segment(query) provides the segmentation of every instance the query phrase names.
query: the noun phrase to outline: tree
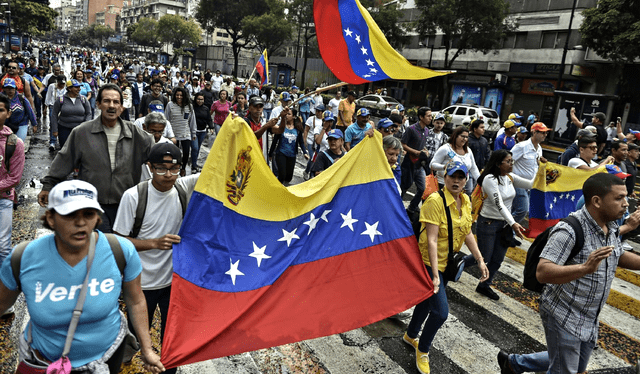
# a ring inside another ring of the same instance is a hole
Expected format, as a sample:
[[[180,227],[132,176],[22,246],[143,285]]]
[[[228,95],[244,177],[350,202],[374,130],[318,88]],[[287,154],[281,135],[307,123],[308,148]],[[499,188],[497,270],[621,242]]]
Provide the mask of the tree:
[[[250,39],[251,35],[246,35],[242,29],[242,21],[245,17],[253,15],[259,15],[269,12],[269,5],[263,0],[201,0],[197,8],[195,18],[206,31],[210,33],[214,33],[216,28],[224,29],[229,35],[231,39],[231,45],[234,58],[234,64],[233,75],[237,75],[238,67],[238,58],[240,49],[251,44]]]
[[[434,35],[438,32],[443,33],[443,45],[445,49],[445,67],[449,69],[456,58],[467,52],[481,52],[486,54],[498,48],[508,33],[516,30],[515,22],[508,18],[509,6],[505,0],[416,0],[416,6],[422,12],[416,25],[416,30],[421,38]],[[451,50],[456,50],[450,55]]]
[[[74,45],[78,45],[83,47],[100,48],[104,46],[107,39],[115,35],[115,31],[108,26],[97,24],[94,24],[75,31],[69,38],[69,42]]]
[[[250,35],[250,39],[253,43],[255,48],[261,52],[266,48],[270,55],[276,53],[286,42],[290,40],[292,29],[291,23],[286,20],[284,9],[284,3],[279,0],[267,0],[270,10],[270,12],[260,15],[250,15],[245,17],[241,22],[242,31],[244,35]]]
[[[640,2],[636,1],[614,0],[599,0],[597,7],[587,9],[582,12],[584,19],[580,29],[584,45],[592,49],[600,56],[619,62],[626,62],[631,63],[640,56]]]
[[[46,32],[55,29],[55,19],[58,15],[58,12],[43,4],[25,0],[16,0],[11,2],[11,26],[15,29],[27,34],[34,35],[42,35]]]
[[[157,28],[158,21],[151,18],[145,17],[140,19],[137,23],[130,25],[127,29],[127,36],[129,40],[145,48],[158,48],[161,44],[158,39]]]
[[[298,34],[300,34],[303,29],[302,39],[304,43],[303,54],[303,65],[301,77],[301,86],[305,86],[307,62],[308,62],[310,45],[314,42],[317,50],[316,32],[315,28],[313,12],[313,0],[295,0],[293,3],[293,16],[295,21],[298,25]]]
[[[201,40],[202,31],[199,25],[193,21],[186,21],[182,16],[166,14],[157,22],[156,29],[156,33],[159,39],[164,42],[172,45],[174,49],[174,63],[179,55],[186,55],[191,56],[192,54],[185,49],[196,48]]]
[[[372,0],[362,0],[361,3],[364,7],[368,9],[373,19],[381,30],[389,43],[396,49],[400,49],[410,41],[410,37],[407,33],[408,24],[405,24],[401,22],[403,15],[402,11],[398,7],[399,1],[389,5],[377,5],[381,2]]]

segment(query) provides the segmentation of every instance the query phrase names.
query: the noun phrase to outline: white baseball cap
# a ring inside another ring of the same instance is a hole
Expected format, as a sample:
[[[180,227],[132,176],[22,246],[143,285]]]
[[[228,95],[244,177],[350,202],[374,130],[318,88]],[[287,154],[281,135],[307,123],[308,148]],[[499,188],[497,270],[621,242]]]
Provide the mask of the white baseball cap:
[[[54,209],[59,215],[67,215],[79,210],[89,208],[95,209],[101,212],[104,212],[97,200],[97,191],[94,186],[87,182],[79,180],[68,180],[60,183],[53,187],[50,192],[48,198],[48,209]]]

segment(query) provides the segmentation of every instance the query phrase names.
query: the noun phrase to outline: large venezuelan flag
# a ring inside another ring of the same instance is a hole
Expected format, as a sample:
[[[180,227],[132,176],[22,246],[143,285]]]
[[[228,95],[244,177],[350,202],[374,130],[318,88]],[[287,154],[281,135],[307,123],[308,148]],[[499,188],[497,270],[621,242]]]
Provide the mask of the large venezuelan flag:
[[[407,309],[430,296],[434,290],[424,266],[391,170],[384,155],[379,134],[365,140],[319,176],[302,184],[286,188],[279,183],[265,162],[254,134],[243,120],[228,118],[214,144],[190,202],[180,233],[182,240],[173,250],[174,272],[168,322],[162,349],[162,361],[166,368],[342,332],[361,327]]]
[[[359,84],[386,79],[417,80],[426,79],[447,74],[450,72],[438,72],[428,69],[412,65],[389,44],[384,35],[367,10],[362,6],[358,0],[314,0],[314,18],[319,48],[324,62],[339,80],[352,84]]]
[[[582,195],[582,188],[585,181],[595,173],[605,171],[604,167],[594,171],[581,170],[565,166],[550,162],[541,163],[534,181],[530,199],[529,224],[529,237],[535,238],[547,228],[553,226],[561,219],[568,216],[572,212],[576,210],[576,204]]]

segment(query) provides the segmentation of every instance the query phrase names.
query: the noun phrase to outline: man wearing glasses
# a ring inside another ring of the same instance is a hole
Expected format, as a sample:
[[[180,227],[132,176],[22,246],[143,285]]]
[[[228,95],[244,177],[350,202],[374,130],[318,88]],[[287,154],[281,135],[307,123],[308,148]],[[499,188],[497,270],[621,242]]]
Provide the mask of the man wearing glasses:
[[[380,132],[383,138],[389,136],[391,136],[397,131],[398,127],[391,119],[387,118],[382,118],[378,123],[376,128],[378,132]]]
[[[156,307],[160,307],[161,319],[161,335],[163,339],[170,299],[172,275],[172,246],[182,240],[178,235],[189,199],[193,192],[200,173],[179,178],[181,166],[181,151],[176,145],[169,143],[159,143],[151,148],[148,165],[152,174],[152,178],[126,190],[123,195],[113,228],[114,232],[130,240],[138,252],[142,265],[141,286],[146,299],[149,324],[152,320]],[[165,373],[176,373],[176,368],[165,371]],[[142,212],[142,217],[138,217],[138,212]]]
[[[140,101],[138,113],[138,118],[146,116],[148,113],[148,108],[151,102],[155,100],[160,100],[165,108],[168,102],[168,98],[163,94],[164,82],[160,79],[153,79],[150,86],[151,91],[150,93],[144,94]]]
[[[18,62],[12,60],[8,62],[6,68],[7,74],[4,75],[0,81],[0,86],[3,86],[5,79],[10,78],[15,80],[17,93],[24,95],[24,97],[28,99],[30,104],[32,108],[35,108],[33,98],[31,93],[31,89],[24,89],[28,86],[24,78],[21,77],[19,73],[19,67]]]
[[[569,162],[567,166],[578,169],[589,170],[594,170],[601,166],[613,162],[614,158],[610,156],[605,159],[599,164],[592,159],[597,155],[598,147],[595,137],[583,137],[578,140],[578,145],[580,154],[579,157],[572,158]]]

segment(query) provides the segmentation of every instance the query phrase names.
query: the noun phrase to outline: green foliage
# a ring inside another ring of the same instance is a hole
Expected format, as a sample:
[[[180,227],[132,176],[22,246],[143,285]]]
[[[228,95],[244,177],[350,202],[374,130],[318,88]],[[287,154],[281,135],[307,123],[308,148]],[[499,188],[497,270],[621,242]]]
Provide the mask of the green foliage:
[[[269,5],[263,0],[236,0],[232,1],[224,0],[201,0],[197,8],[195,17],[202,27],[210,33],[214,33],[216,28],[224,29],[229,35],[231,39],[231,45],[234,56],[234,76],[238,69],[238,57],[240,49],[251,42],[250,35],[246,35],[242,28],[242,21],[245,17],[252,16],[259,16],[269,12]]]
[[[193,21],[186,21],[182,16],[166,14],[158,21],[155,28],[157,37],[160,40],[173,46],[175,55],[181,55],[186,54],[184,50],[190,48],[196,48],[201,40],[202,31],[197,23]]]
[[[387,6],[381,5],[379,1],[371,0],[362,0],[361,3],[364,7],[368,9],[372,17],[385,36],[388,42],[396,49],[400,49],[409,42],[410,37],[407,33],[409,25],[401,22],[403,14],[396,3]]]
[[[284,3],[278,0],[267,0],[270,9],[269,12],[261,15],[247,15],[241,22],[242,31],[244,35],[249,35],[254,44],[256,49],[261,52],[266,48],[269,54],[275,54],[290,38],[292,31],[291,23],[286,20],[284,10]]]
[[[78,45],[83,47],[100,48],[104,46],[108,38],[115,35],[115,31],[108,26],[97,24],[94,24],[78,30],[69,36],[69,42],[74,45]]]
[[[45,5],[38,3],[25,0],[16,0],[10,2],[11,12],[11,25],[14,30],[27,34],[34,35],[42,35],[46,32],[55,29],[55,19],[58,15],[58,12]]]
[[[469,51],[488,53],[498,48],[502,40],[506,37],[507,33],[515,31],[516,27],[515,22],[508,18],[509,6],[505,0],[416,0],[416,6],[421,12],[420,18],[416,24],[416,30],[421,38],[434,35],[438,32],[443,32],[443,44],[445,48],[445,67],[449,69],[457,57]],[[449,56],[451,49],[455,49],[454,55]]]
[[[151,18],[145,17],[140,19],[137,23],[130,25],[127,29],[127,35],[130,41],[144,47],[157,48],[161,46],[157,33],[157,27],[158,21]]]
[[[619,62],[631,62],[640,57],[640,2],[636,1],[614,0],[599,0],[597,6],[583,11],[584,20],[580,28],[584,45],[592,49],[600,56]]]

